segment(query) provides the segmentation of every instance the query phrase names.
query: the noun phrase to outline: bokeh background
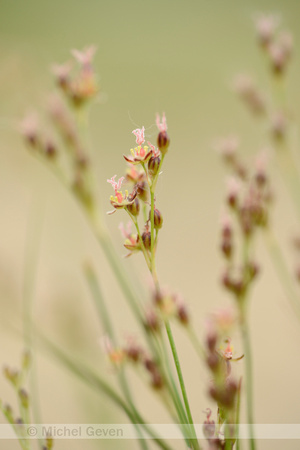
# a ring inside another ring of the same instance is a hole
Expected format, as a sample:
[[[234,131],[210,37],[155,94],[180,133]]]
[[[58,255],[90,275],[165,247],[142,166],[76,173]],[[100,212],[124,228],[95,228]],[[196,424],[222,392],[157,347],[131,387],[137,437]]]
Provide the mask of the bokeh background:
[[[250,162],[267,141],[265,129],[257,124],[239,102],[231,89],[233,75],[244,70],[255,76],[264,89],[268,89],[268,69],[256,45],[253,20],[257,12],[278,12],[284,28],[292,30],[295,41],[294,59],[289,71],[288,97],[292,100],[296,119],[300,117],[299,85],[300,56],[298,51],[300,6],[296,0],[274,1],[199,0],[146,2],[134,0],[108,2],[92,0],[12,1],[0,0],[0,198],[1,208],[0,231],[0,267],[1,337],[0,364],[17,365],[24,344],[17,330],[22,330],[22,301],[27,245],[33,245],[32,230],[42,229],[35,288],[36,295],[35,320],[44,331],[66,349],[91,362],[111,381],[114,377],[102,353],[99,342],[102,333],[82,273],[82,264],[87,258],[95,263],[120,337],[139,333],[91,232],[75,203],[48,170],[27,153],[16,130],[18,122],[28,110],[42,108],[46,100],[46,93],[54,89],[50,66],[69,59],[69,50],[95,44],[98,48],[95,65],[100,80],[102,96],[93,108],[90,122],[98,187],[104,211],[109,210],[111,189],[105,180],[115,174],[121,176],[125,168],[122,156],[133,144],[132,129],[144,125],[150,138],[155,136],[154,116],[156,112],[166,111],[172,143],[159,185],[157,204],[165,219],[159,242],[158,271],[163,283],[181,292],[188,302],[197,332],[202,337],[205,318],[210,311],[232,301],[219,285],[223,265],[218,246],[220,213],[222,209],[226,174],[212,143],[215,137],[237,132],[241,138],[241,151]],[[300,327],[289,306],[261,239],[257,243],[257,258],[263,270],[251,297],[250,318],[254,354],[255,418],[257,423],[300,423],[299,371],[300,367],[299,348]],[[38,384],[44,423],[110,423],[127,421],[125,417],[103,397],[97,395],[71,376],[44,352],[38,356]],[[175,334],[196,423],[204,421],[203,411],[209,404],[206,394],[208,377],[183,332],[175,326]],[[274,228],[282,243],[291,271],[296,263],[289,241],[299,228],[291,201],[274,163],[273,178],[276,201],[273,213]],[[131,373],[137,400],[150,421],[163,423],[168,420],[152,392],[146,390],[136,376]],[[135,442],[56,441],[56,449],[87,449],[138,448]],[[147,272],[140,255],[124,261],[132,278],[138,280],[147,300],[148,282]],[[106,219],[121,258],[124,253],[117,225],[125,218],[121,212]],[[259,449],[299,449],[299,442],[260,442]],[[15,399],[6,381],[0,379],[0,397],[14,405]],[[0,442],[0,449],[16,449],[17,442]],[[177,441],[173,449],[184,447]]]

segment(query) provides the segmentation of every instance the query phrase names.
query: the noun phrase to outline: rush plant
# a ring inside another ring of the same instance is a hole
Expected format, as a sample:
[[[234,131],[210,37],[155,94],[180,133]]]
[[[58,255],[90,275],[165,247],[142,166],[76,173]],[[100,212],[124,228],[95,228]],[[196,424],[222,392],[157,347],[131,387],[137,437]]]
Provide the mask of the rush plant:
[[[186,304],[175,290],[166,289],[162,284],[156,266],[160,235],[164,215],[157,188],[163,170],[168,170],[167,159],[173,157],[166,114],[156,116],[157,142],[146,142],[146,131],[144,127],[133,130],[133,148],[124,152],[125,170],[119,179],[116,174],[107,180],[114,192],[106,202],[113,208],[108,214],[120,214],[120,227],[128,257],[143,254],[146,269],[152,277],[151,303],[147,304],[137,293],[137,289],[126,273],[126,262],[115,248],[98,201],[99,189],[95,180],[93,161],[88,138],[88,118],[90,109],[99,92],[99,86],[93,66],[95,47],[73,51],[73,62],[55,66],[53,71],[57,92],[51,99],[48,110],[48,130],[53,130],[56,138],[50,138],[42,132],[38,116],[26,116],[21,125],[21,131],[30,153],[47,165],[76,200],[105,256],[108,264],[133,314],[143,336],[119,342],[115,330],[116,325],[110,314],[95,270],[91,264],[85,264],[83,273],[99,316],[103,331],[102,341],[106,356],[113,367],[121,392],[117,392],[103,374],[71,355],[56,343],[50,341],[32,320],[31,301],[27,302],[27,312],[24,316],[26,346],[34,360],[33,337],[67,369],[96,392],[102,393],[123,411],[135,429],[137,442],[140,448],[146,450],[152,445],[165,450],[171,450],[172,446],[164,436],[160,436],[137,405],[128,367],[133,368],[149,389],[153,390],[182,435],[182,448],[195,449],[240,449],[239,429],[241,404],[246,404],[249,439],[247,445],[252,450],[256,449],[254,419],[251,336],[248,309],[253,286],[260,272],[260,266],[256,259],[256,240],[259,233],[263,236],[276,270],[296,315],[300,317],[299,296],[272,227],[272,209],[274,199],[269,160],[273,155],[278,161],[278,166],[286,180],[298,212],[300,212],[300,175],[291,150],[290,135],[293,125],[293,115],[284,97],[287,69],[292,55],[292,39],[289,33],[279,31],[279,20],[272,16],[259,16],[255,24],[260,48],[267,62],[274,91],[271,103],[248,75],[240,75],[235,82],[235,90],[254,118],[267,124],[268,152],[260,151],[254,160],[247,164],[239,151],[239,139],[233,136],[218,140],[216,145],[230,173],[220,233],[220,249],[224,264],[222,286],[232,298],[232,305],[211,313],[204,325],[202,318],[197,318],[197,329],[206,326],[204,343],[200,341]],[[215,409],[200,404],[196,416],[205,409],[204,420],[200,430],[194,420],[195,414],[191,409],[180,360],[172,330],[176,323],[185,331],[196,354],[206,367],[210,380],[207,387],[207,393]],[[35,404],[39,401],[32,390],[32,397],[24,387],[25,377],[29,368],[29,353],[26,352],[20,372],[5,368],[5,375],[14,388],[21,408],[17,415],[8,405],[0,405],[5,417],[15,430],[22,448],[26,450],[32,449],[32,441],[26,438],[26,427],[32,420],[38,423]],[[240,354],[235,354],[233,344],[239,331],[243,350]],[[51,449],[54,441],[48,436],[39,442],[41,449]],[[237,376],[235,365],[243,365],[244,376]],[[120,441],[116,446],[123,449],[124,442]],[[299,251],[299,238],[294,245]]]

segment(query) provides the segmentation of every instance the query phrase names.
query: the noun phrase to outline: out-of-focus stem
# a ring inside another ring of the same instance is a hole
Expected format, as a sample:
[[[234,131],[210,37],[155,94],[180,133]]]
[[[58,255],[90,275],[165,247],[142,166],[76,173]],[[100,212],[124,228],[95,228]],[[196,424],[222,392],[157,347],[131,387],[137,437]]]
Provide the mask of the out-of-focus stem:
[[[30,393],[34,423],[42,423],[38,387],[37,372],[34,342],[34,335],[32,327],[34,300],[35,279],[36,275],[42,233],[43,221],[43,211],[39,208],[42,204],[35,199],[32,214],[30,214],[30,222],[28,226],[28,234],[26,243],[24,273],[23,296],[23,327],[25,344],[31,355],[31,368],[29,376]],[[28,409],[23,411],[25,416],[23,417],[24,423],[29,423]],[[40,438],[38,441],[40,449],[43,449],[43,442]]]
[[[189,337],[192,344],[200,359],[203,360],[205,357],[205,352],[200,342],[199,341],[194,329],[190,324],[187,328],[186,327],[188,337]]]
[[[241,318],[241,330],[244,350],[245,358],[246,397],[247,399],[247,419],[249,427],[250,443],[250,449],[255,450],[256,447],[255,442],[253,422],[253,382],[252,355],[250,339],[249,331],[246,314],[244,313]]]
[[[106,307],[105,301],[97,278],[95,273],[91,265],[85,265],[85,275],[97,308],[99,312],[99,318],[103,325],[104,330],[112,341],[115,346],[116,344],[116,339],[109,313]],[[137,410],[134,404],[131,393],[126,376],[125,371],[122,366],[118,372],[119,383],[122,388],[125,397],[129,404],[132,409],[134,415],[137,419]],[[139,442],[142,449],[147,450],[148,448],[146,441],[144,440],[140,429],[138,425],[134,424],[138,436],[140,437]]]
[[[265,239],[266,243],[271,259],[283,288],[289,301],[291,306],[297,317],[300,321],[300,306],[299,297],[296,292],[293,285],[290,274],[288,270],[280,247],[274,235],[269,228],[265,233]]]
[[[236,450],[240,450],[239,428],[240,418],[240,412],[241,394],[242,378],[240,378],[238,386],[237,400],[236,409],[236,416],[235,420],[236,430],[237,439],[236,442]]]
[[[159,438],[149,425],[147,425],[139,414],[135,417],[130,407],[123,400],[115,390],[104,380],[90,368],[79,362],[68,354],[55,344],[50,341],[39,331],[39,337],[42,343],[55,358],[59,361],[70,371],[87,384],[88,387],[93,388],[102,393],[105,393],[115,404],[121,408],[132,422],[140,424],[142,427],[162,450],[172,450],[163,439]]]
[[[277,152],[277,157],[280,169],[281,169],[282,175],[287,185],[294,203],[299,219],[300,217],[300,175],[297,169],[296,165],[289,148],[285,145],[281,145]]]

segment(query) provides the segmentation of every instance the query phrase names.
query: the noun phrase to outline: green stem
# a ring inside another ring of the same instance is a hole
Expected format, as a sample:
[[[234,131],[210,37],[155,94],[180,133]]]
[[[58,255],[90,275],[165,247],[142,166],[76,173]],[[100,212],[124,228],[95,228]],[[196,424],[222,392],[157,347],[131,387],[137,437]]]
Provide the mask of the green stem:
[[[247,419],[249,427],[250,442],[250,446],[251,450],[255,450],[256,446],[255,443],[253,421],[253,385],[252,362],[252,355],[248,324],[247,323],[246,314],[243,314],[242,319],[241,328],[242,336],[245,358],[245,364],[246,386],[247,408]]]
[[[277,157],[282,174],[288,187],[295,206],[298,214],[298,218],[300,218],[300,178],[298,170],[296,164],[288,147],[286,143],[281,145],[277,152]]]
[[[191,325],[186,328],[188,336],[196,352],[201,360],[203,360],[205,357],[205,352],[200,342],[199,341],[194,329]]]
[[[152,274],[153,278],[157,291],[159,291],[159,287],[157,275],[156,271],[155,256],[155,252],[154,231],[154,204],[155,194],[151,187],[150,191],[151,199],[151,210],[150,214],[151,226],[151,266],[150,270]]]
[[[175,365],[180,386],[186,411],[188,422],[190,426],[193,437],[191,441],[192,448],[196,450],[200,448],[197,440],[191,412],[186,391],[183,377],[176,347],[171,328],[167,319],[165,322],[165,326],[169,341]],[[151,186],[150,184],[151,206],[150,218],[151,224],[151,267],[150,269],[156,289],[159,294],[160,288],[158,279],[156,271],[155,259],[154,230],[154,212],[155,190],[158,178],[159,173],[164,160],[164,156],[162,156],[160,164],[156,175],[152,182]]]
[[[85,275],[98,311],[100,320],[106,333],[112,341],[115,346],[116,344],[116,339],[112,323],[110,319],[109,313],[106,306],[102,292],[95,273],[93,269],[90,265],[85,265]],[[134,415],[137,419],[137,410],[134,404],[131,393],[126,376],[125,371],[122,366],[118,372],[119,383],[123,391],[125,397],[129,404],[132,409]],[[140,428],[137,424],[134,424],[137,434],[139,437],[139,442],[142,449],[147,450],[148,446],[146,442],[143,438]]]
[[[169,378],[168,382],[170,383],[170,390],[173,401],[180,421],[186,424],[188,423],[186,413],[175,382],[170,365],[168,353],[166,348],[165,341],[162,335],[159,343],[161,344],[162,358],[161,358],[164,363],[166,372]]]
[[[156,434],[149,425],[147,425],[138,413],[136,419],[131,409],[113,389],[112,387],[90,368],[78,362],[72,357],[63,351],[39,332],[39,336],[43,344],[52,355],[70,371],[87,384],[90,388],[94,387],[98,391],[105,394],[118,406],[122,409],[131,421],[133,423],[139,423],[142,427],[162,450],[171,450],[167,443]]]
[[[183,377],[180,363],[175,343],[169,322],[167,320],[165,323],[166,330],[169,340],[177,373],[186,410],[189,425],[190,425],[193,437],[192,442],[193,447],[195,450],[200,448],[197,439],[192,416],[187,395],[184,381]]]
[[[137,219],[133,216],[127,211],[136,228],[139,237],[139,241],[144,257],[146,262],[149,269],[150,271],[150,265],[149,256],[145,247],[144,244],[140,231]]]
[[[5,417],[7,421],[12,427],[18,440],[20,445],[23,450],[30,450],[30,447],[28,447],[29,443],[28,444],[28,440],[24,440],[24,438],[20,436],[20,434],[18,430],[18,426],[17,426],[12,418],[5,410],[6,409],[1,406],[3,405],[0,405],[0,409]]]
[[[31,221],[28,227],[28,235],[26,244],[24,273],[23,296],[23,317],[24,339],[27,349],[30,350],[31,356],[31,369],[29,377],[30,391],[30,396],[32,407],[33,418],[35,423],[42,423],[39,399],[36,361],[34,343],[34,335],[32,327],[34,303],[34,298],[35,282],[42,232],[44,211],[41,212],[39,207],[38,209],[36,205],[41,205],[41,202],[35,199],[32,214],[30,214]],[[29,423],[28,411],[25,411],[24,423]],[[39,439],[38,441],[40,449],[43,449],[43,440]]]
[[[236,427],[236,433],[237,437],[236,444],[236,450],[240,450],[239,428],[240,418],[240,412],[241,394],[242,378],[240,378],[238,386],[237,400],[236,409],[236,417],[235,421]]]

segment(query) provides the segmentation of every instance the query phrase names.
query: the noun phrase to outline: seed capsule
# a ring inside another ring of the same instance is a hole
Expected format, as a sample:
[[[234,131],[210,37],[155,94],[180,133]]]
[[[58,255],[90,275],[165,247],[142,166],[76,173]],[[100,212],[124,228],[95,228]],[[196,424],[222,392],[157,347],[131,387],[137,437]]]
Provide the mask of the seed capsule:
[[[155,209],[154,210],[154,228],[156,229],[160,229],[162,227],[163,223],[163,219],[162,215],[159,210]],[[149,219],[151,222],[151,210],[149,213]]]
[[[149,159],[148,164],[148,169],[151,175],[154,176],[157,174],[160,164],[161,160],[159,156],[155,157],[153,156]]]
[[[166,131],[160,131],[158,135],[157,141],[157,145],[162,154],[164,155],[167,153],[170,142],[169,136],[168,135]]]
[[[138,216],[140,209],[140,204],[138,198],[136,197],[133,203],[127,206],[127,210],[134,216]]]
[[[150,231],[146,231],[142,234],[142,238],[145,248],[148,250],[152,249],[151,248],[151,235]]]

